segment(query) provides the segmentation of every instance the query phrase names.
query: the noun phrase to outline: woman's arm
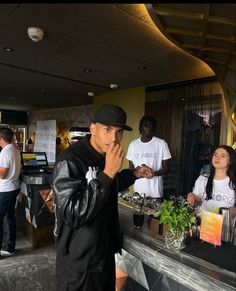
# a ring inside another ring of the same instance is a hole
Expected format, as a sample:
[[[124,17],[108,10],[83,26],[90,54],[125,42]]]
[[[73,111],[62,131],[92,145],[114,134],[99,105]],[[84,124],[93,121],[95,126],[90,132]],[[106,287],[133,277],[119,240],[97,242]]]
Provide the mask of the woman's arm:
[[[189,192],[187,196],[187,201],[190,205],[194,207],[199,206],[202,204],[202,199],[198,197],[198,196],[191,192]]]

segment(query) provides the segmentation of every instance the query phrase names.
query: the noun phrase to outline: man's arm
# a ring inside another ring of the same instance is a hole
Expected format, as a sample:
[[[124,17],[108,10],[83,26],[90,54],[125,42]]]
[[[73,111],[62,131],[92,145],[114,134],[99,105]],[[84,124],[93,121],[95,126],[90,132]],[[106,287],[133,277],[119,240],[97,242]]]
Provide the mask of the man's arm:
[[[134,184],[135,180],[139,179],[140,178],[148,178],[152,176],[153,175],[153,171],[147,166],[143,164],[143,165],[140,166],[131,170],[129,169],[125,169],[118,173],[118,191],[121,191],[126,189],[130,186]]]
[[[53,171],[53,180],[52,185],[55,198],[56,210],[60,215],[66,224],[73,228],[76,228],[89,221],[97,215],[109,197],[111,185],[113,180],[104,173],[102,172],[98,175],[97,179],[93,179],[87,184],[84,176],[72,162],[64,160],[56,164]]]
[[[132,161],[129,160],[129,169],[132,170],[134,169],[134,165]]]
[[[154,176],[160,176],[167,175],[169,173],[169,169],[170,159],[166,160],[162,160],[162,168],[156,171],[154,171]]]
[[[4,179],[7,175],[9,168],[0,167],[0,179]]]

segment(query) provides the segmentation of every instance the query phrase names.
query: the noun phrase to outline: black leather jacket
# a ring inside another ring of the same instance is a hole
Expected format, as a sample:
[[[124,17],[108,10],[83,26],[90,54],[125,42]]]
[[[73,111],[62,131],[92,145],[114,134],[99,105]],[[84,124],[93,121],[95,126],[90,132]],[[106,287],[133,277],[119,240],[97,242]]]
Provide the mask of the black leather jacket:
[[[61,153],[54,168],[53,175],[52,184],[55,196],[56,212],[56,218],[55,233],[57,244],[57,268],[73,273],[83,272],[89,270],[98,271],[102,271],[105,259],[108,254],[113,254],[121,251],[121,239],[119,227],[119,223],[117,197],[118,192],[125,189],[134,183],[136,178],[131,171],[127,169],[120,172],[115,179],[112,179],[103,172],[105,161],[104,156],[98,153],[90,144],[88,135]]]

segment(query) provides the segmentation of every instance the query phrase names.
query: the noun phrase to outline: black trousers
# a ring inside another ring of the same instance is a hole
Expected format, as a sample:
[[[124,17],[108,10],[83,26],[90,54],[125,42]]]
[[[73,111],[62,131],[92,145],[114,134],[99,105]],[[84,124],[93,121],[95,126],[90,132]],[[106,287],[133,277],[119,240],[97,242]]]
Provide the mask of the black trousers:
[[[106,261],[104,267],[103,272],[92,272],[88,271],[88,272],[79,273],[75,276],[67,273],[63,270],[56,270],[56,284],[57,288],[56,291],[116,291],[116,279],[115,264],[115,260],[114,256],[110,256]]]
[[[7,228],[8,232],[6,246],[7,249],[13,251],[15,250],[16,236],[16,225],[15,210],[16,198],[20,191],[20,189],[19,189],[7,192],[0,192],[0,249],[2,248],[3,234],[3,225],[4,217],[6,218]]]

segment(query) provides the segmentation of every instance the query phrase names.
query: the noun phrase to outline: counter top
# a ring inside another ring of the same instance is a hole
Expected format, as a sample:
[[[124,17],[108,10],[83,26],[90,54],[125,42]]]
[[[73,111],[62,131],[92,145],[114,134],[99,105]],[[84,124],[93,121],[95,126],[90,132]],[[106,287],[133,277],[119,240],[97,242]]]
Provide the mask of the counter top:
[[[22,183],[26,183],[28,185],[37,185],[50,184],[51,180],[51,173],[43,172],[37,172],[33,173],[24,173],[21,175],[21,179]]]
[[[139,229],[134,228],[132,218],[132,208],[119,202],[119,210],[121,230],[124,234],[123,249],[140,259],[149,266],[155,270],[169,277],[192,290],[209,290],[214,291],[222,290],[231,291],[235,290],[236,284],[236,273],[228,271],[206,261],[186,253],[173,251],[167,249],[164,242],[156,238],[151,236],[145,219],[144,225]]]

